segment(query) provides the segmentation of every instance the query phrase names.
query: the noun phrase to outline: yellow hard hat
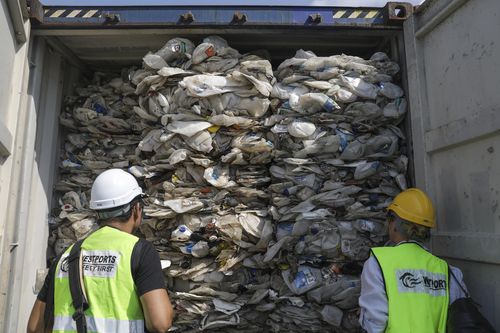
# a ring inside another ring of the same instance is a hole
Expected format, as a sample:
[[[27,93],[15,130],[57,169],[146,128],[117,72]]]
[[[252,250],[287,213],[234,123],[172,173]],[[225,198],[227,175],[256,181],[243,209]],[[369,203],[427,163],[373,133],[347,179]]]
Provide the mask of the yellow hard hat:
[[[422,191],[416,188],[410,188],[397,195],[386,210],[391,211],[401,218],[407,221],[431,228],[435,226],[435,213],[433,205],[428,196]]]

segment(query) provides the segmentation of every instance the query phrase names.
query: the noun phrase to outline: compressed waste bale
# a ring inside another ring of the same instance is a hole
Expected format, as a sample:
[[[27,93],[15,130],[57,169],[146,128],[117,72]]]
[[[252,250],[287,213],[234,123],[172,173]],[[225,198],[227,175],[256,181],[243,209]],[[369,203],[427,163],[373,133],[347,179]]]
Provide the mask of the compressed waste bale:
[[[61,152],[60,176],[55,189],[59,205],[50,220],[51,234],[48,245],[55,255],[97,228],[95,214],[87,208],[91,184],[100,172],[113,167],[127,170],[137,178],[148,195],[145,218],[137,233],[152,242],[158,251],[176,313],[173,331],[186,332],[203,330],[228,332],[293,331],[358,332],[357,312],[362,262],[367,259],[371,247],[384,244],[387,238],[384,224],[386,207],[405,186],[408,159],[405,155],[405,137],[398,126],[404,118],[407,105],[401,88],[393,83],[400,67],[380,51],[368,59],[344,55],[318,57],[313,52],[300,50],[273,70],[269,60],[255,54],[241,54],[219,36],[209,36],[197,45],[186,39],[174,38],[157,51],[144,55],[142,68],[126,68],[118,75],[96,72],[87,85],[76,88],[74,96],[67,96],[60,121],[66,132]]]

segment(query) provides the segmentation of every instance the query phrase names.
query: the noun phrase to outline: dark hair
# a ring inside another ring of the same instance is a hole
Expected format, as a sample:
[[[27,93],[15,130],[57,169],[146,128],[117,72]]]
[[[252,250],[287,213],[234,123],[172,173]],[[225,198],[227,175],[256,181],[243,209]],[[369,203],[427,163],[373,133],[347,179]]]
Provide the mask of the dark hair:
[[[404,220],[395,214],[392,214],[394,218],[394,224],[396,231],[403,235],[403,236],[409,240],[413,240],[419,242],[427,242],[430,238],[430,228]]]
[[[135,197],[132,201],[127,204],[118,207],[114,207],[110,209],[100,210],[97,212],[98,216],[98,224],[101,225],[107,224],[111,222],[115,222],[124,223],[128,221],[132,215],[135,206],[139,202],[143,207],[142,195],[140,195]],[[108,217],[101,217],[103,216],[110,216]]]

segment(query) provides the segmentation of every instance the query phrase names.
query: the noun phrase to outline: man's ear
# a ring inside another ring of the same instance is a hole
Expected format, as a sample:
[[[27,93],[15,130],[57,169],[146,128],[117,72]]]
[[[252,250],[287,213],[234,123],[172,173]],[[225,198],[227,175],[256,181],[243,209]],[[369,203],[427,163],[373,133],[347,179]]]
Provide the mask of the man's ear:
[[[395,229],[395,225],[394,221],[390,221],[392,222],[388,222],[388,231],[393,232],[397,231]]]
[[[140,214],[139,210],[140,208],[140,203],[138,202],[136,202],[133,207],[133,215],[135,220],[137,220],[139,218]]]

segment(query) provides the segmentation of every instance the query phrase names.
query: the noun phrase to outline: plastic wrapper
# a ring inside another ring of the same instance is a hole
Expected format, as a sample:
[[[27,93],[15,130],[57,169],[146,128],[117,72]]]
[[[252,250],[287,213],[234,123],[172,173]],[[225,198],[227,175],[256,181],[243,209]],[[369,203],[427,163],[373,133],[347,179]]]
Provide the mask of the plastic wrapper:
[[[398,127],[406,112],[406,101],[395,77],[400,67],[383,53],[377,53],[369,60],[347,55],[317,57],[313,52],[301,50],[273,69],[269,61],[254,54],[241,54],[219,36],[208,36],[197,46],[183,38],[171,39],[161,49],[143,56],[143,68],[122,69],[123,75],[96,73],[91,81],[75,90],[75,96],[67,96],[60,121],[67,133],[63,141],[59,177],[54,192],[59,204],[50,220],[51,234],[49,248],[54,256],[96,228],[96,214],[88,209],[91,184],[100,172],[113,167],[125,169],[134,175],[148,195],[144,221],[136,233],[152,242],[159,253],[176,316],[172,331],[249,332],[306,332],[310,331],[360,332],[356,311],[360,289],[359,274],[371,247],[382,245],[386,241],[385,210],[395,195],[405,188],[408,160],[405,155],[405,139]]]

